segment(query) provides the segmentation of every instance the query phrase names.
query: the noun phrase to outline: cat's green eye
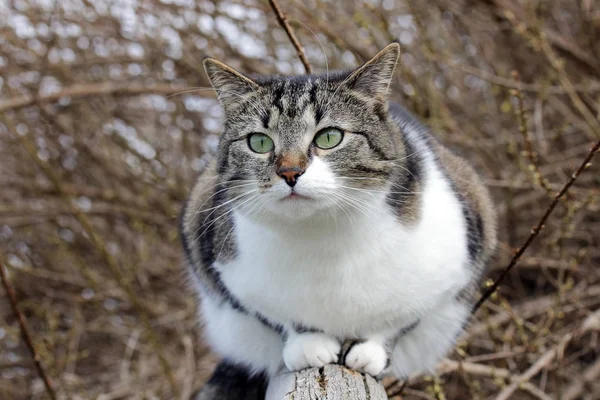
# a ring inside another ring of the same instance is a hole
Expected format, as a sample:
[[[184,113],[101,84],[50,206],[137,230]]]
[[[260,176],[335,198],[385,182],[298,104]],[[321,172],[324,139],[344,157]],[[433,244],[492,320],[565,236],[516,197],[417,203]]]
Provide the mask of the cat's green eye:
[[[255,151],[254,152],[262,154],[270,152],[274,147],[274,143],[272,139],[268,136],[264,134],[260,133],[254,133],[248,136],[248,144],[251,150]]]
[[[314,138],[314,142],[317,147],[323,149],[330,149],[335,147],[340,144],[343,138],[343,132],[336,128],[328,127],[330,128],[325,128],[319,131]]]

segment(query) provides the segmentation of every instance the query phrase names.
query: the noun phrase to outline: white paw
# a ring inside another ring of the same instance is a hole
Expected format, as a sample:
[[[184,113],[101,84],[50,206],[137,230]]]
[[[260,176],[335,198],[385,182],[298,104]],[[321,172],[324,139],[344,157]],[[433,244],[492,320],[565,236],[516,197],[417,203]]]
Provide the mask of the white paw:
[[[368,374],[372,376],[378,376],[385,369],[387,362],[387,355],[385,350],[382,345],[373,341],[366,341],[366,342],[355,344],[348,353],[345,359],[345,365],[354,370]]]
[[[287,340],[283,352],[283,356],[284,362],[287,368],[292,371],[302,370],[309,367],[322,367],[328,364],[336,363],[341,347],[340,343],[334,338],[323,333],[304,333],[295,335]]]

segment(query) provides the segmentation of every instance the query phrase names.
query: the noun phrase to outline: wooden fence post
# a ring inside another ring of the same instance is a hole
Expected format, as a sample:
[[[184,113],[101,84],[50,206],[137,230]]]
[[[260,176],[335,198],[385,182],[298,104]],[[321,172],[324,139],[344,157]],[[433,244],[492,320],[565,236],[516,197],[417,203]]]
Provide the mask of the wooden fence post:
[[[266,400],[383,400],[388,400],[387,395],[383,385],[370,376],[359,373],[338,365],[328,365],[323,368],[313,368],[293,373],[288,372],[273,379],[267,390]]]

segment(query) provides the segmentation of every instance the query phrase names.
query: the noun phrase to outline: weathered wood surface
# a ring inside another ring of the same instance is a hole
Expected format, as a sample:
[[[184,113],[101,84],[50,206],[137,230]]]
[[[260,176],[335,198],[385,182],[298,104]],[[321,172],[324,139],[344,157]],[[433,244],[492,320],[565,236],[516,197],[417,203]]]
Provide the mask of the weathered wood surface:
[[[293,373],[286,373],[274,379],[270,384],[267,391],[266,400],[367,400],[388,400],[384,386],[370,376],[361,374],[338,365],[328,365],[323,368],[313,368]]]

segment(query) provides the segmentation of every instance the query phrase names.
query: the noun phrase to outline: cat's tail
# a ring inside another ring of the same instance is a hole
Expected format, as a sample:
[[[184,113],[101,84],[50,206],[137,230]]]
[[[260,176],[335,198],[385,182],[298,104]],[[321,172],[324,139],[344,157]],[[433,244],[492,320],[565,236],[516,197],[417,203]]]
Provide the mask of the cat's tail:
[[[226,360],[222,360],[217,366],[211,377],[203,387],[192,396],[190,400],[264,400],[265,398],[268,381],[266,374],[257,375],[253,374],[244,366]]]

